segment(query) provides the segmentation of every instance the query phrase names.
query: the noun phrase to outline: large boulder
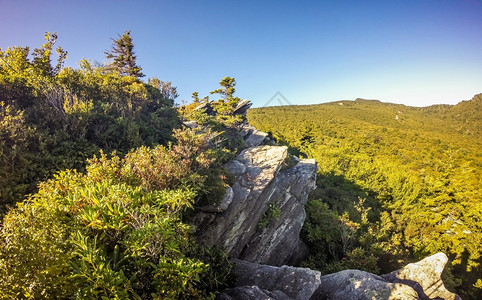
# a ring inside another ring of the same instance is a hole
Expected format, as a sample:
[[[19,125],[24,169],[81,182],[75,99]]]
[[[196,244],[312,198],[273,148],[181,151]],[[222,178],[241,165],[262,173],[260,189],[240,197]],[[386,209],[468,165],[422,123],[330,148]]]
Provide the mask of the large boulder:
[[[242,100],[241,100],[236,107],[233,112],[234,115],[246,115],[247,111],[252,105],[251,101],[246,99]]]
[[[212,116],[216,115],[216,111],[214,111],[213,106],[212,108],[211,102],[205,102],[201,104],[194,109],[193,112],[196,111],[201,111],[207,114],[208,115]]]
[[[287,147],[275,146],[259,146],[246,149],[226,165],[227,170],[235,176],[235,182],[232,186],[233,198],[227,209],[218,213],[201,213],[202,222],[198,225],[197,238],[199,242],[209,245],[216,245],[225,251],[230,253],[232,257],[259,263],[268,263],[277,266],[301,259],[299,254],[303,249],[299,236],[305,217],[304,204],[306,203],[309,192],[315,188],[316,172],[317,168],[314,160],[304,160],[289,168],[282,168],[288,155]]]
[[[239,260],[235,260],[236,266],[234,272],[237,278],[236,285],[239,287],[256,287],[262,290],[272,298],[275,299],[309,299],[317,289],[320,283],[320,272],[311,270],[306,268],[299,268],[287,266],[276,267],[267,265],[263,265]]]
[[[418,293],[420,299],[437,299],[454,300],[461,299],[459,296],[447,290],[445,287],[441,277],[443,271],[448,260],[447,256],[443,253],[437,253],[418,262],[409,264],[401,269],[381,276],[387,281],[397,283],[402,283],[411,287]]]
[[[366,300],[379,299],[399,299],[401,300],[418,299],[418,295],[416,291],[409,286],[398,283],[391,283],[386,281],[381,277],[364,271],[356,270],[345,270],[332,274],[321,276],[319,288],[310,299],[323,300],[350,299]]]
[[[441,275],[448,259],[444,253],[438,253],[413,264],[409,264],[401,269],[385,275],[379,276],[366,272],[358,270],[347,270],[323,276],[320,279],[320,286],[314,294],[311,299],[406,299],[420,299],[424,300],[435,299],[460,300],[459,296],[447,290],[444,285],[441,279]]]
[[[261,289],[257,286],[242,286],[233,288],[224,291],[216,297],[216,300],[288,300],[292,299],[285,294],[280,291],[273,292]]]
[[[270,207],[264,215],[262,220],[264,227],[258,227],[258,232],[250,239],[249,246],[242,253],[241,258],[248,261],[277,266],[284,264],[297,265],[302,261],[307,254],[307,248],[300,239],[299,235],[303,226],[306,217],[306,213],[304,208],[309,194],[315,187],[316,179],[315,175],[317,170],[316,162],[311,159],[299,161],[294,167],[283,169],[275,176],[273,183],[274,188],[269,198],[269,203]],[[274,210],[279,212],[276,216],[272,216]]]

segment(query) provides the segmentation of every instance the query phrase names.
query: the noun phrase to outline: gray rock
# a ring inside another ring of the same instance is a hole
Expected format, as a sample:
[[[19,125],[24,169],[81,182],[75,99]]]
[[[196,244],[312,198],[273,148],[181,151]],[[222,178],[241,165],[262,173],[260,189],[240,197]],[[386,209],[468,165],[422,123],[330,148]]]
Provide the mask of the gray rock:
[[[197,122],[195,121],[186,121],[182,123],[184,124],[182,125],[184,125],[192,129],[197,128],[198,126]]]
[[[320,286],[311,299],[424,299],[422,300],[436,299],[459,300],[459,296],[448,291],[445,287],[441,279],[441,274],[448,260],[445,254],[439,252],[416,263],[410,264],[401,269],[385,275],[379,276],[367,272],[356,270],[347,270],[323,276],[320,279]]]
[[[236,286],[256,286],[263,290],[280,295],[284,294],[291,299],[309,299],[317,289],[320,283],[320,272],[311,270],[306,268],[300,268],[285,266],[279,267],[257,264],[239,260],[235,260],[236,266],[234,272],[237,278]],[[284,299],[279,297],[275,299]]]
[[[280,147],[274,148],[265,146],[247,149],[243,151],[232,161],[226,165],[227,170],[240,169],[239,164],[245,165],[245,172],[236,174],[236,181],[232,186],[234,195],[232,203],[227,210],[216,215],[215,219],[212,223],[205,227],[203,231],[199,233],[198,240],[199,241],[208,245],[218,245],[225,251],[230,253],[234,258],[238,258],[242,250],[248,243],[250,239],[256,232],[258,222],[268,208],[268,204],[261,195],[272,192],[268,187],[273,178],[287,154],[287,147]]]
[[[287,155],[287,147],[273,146],[261,146],[246,149],[225,166],[235,176],[236,182],[232,185],[233,195],[232,202],[226,210],[211,216],[203,216],[203,226],[198,226],[197,241],[209,245],[216,245],[225,251],[230,253],[233,258],[239,258],[258,263],[265,263],[279,266],[291,262],[300,260],[300,255],[305,253],[299,238],[299,234],[305,218],[304,206],[309,192],[315,187],[316,165],[315,160],[308,160],[300,161],[296,166],[281,171],[281,166]],[[264,229],[258,226],[270,207],[278,207],[280,211],[279,217],[268,220]]]
[[[246,173],[246,166],[238,161],[237,160],[233,160],[227,164],[226,167],[228,171],[229,172],[234,175],[241,175]]]
[[[276,218],[272,218],[265,227],[257,235],[253,236],[247,248],[241,254],[240,258],[248,261],[278,266],[285,264],[298,265],[307,253],[306,248],[299,237],[306,215],[304,207],[306,203],[309,193],[315,188],[316,180],[316,171],[317,169],[315,160],[303,160],[293,167],[285,170],[280,171],[277,175],[273,184],[275,188],[273,192],[270,196],[270,204],[280,210],[280,215]]]
[[[447,290],[441,278],[442,273],[448,260],[447,256],[443,253],[437,253],[418,262],[409,264],[401,269],[381,276],[387,281],[395,283],[402,283],[412,287],[418,294],[420,299],[433,299],[440,298],[448,300],[461,299],[459,296]]]
[[[263,142],[268,136],[268,134],[264,132],[257,130],[255,130],[245,138],[246,145],[249,147],[255,147],[261,145]]]
[[[357,299],[361,300],[384,299],[402,299],[400,300],[418,299],[418,295],[416,291],[409,286],[399,283],[391,283],[386,281],[381,277],[367,272],[356,270],[345,270],[332,274],[321,276],[319,287],[310,299],[324,299],[328,300],[343,299]]]
[[[247,111],[252,105],[251,101],[246,99],[241,101],[240,101],[235,109],[234,108],[233,114],[236,115],[246,115]]]
[[[413,264],[409,264],[400,270],[381,276],[358,270],[346,270],[324,276],[320,276],[319,272],[308,269],[283,266],[277,267],[235,260],[236,265],[234,272],[237,278],[236,285],[242,288],[237,293],[231,292],[234,297],[225,299],[259,299],[309,299],[318,300],[357,299],[361,300],[386,299],[398,299],[402,300],[419,299],[461,299],[455,294],[448,292],[439,277],[447,261],[446,255],[440,253]],[[254,296],[250,298],[243,298],[246,294]]]
[[[197,111],[201,110],[205,112],[208,115],[212,116],[216,115],[216,112],[214,111],[210,102],[205,102],[196,107],[193,111]]]
[[[288,300],[292,299],[280,291],[271,292],[266,290],[263,290],[256,286],[241,286],[239,287],[232,288],[224,291],[215,298],[218,300],[278,300]]]

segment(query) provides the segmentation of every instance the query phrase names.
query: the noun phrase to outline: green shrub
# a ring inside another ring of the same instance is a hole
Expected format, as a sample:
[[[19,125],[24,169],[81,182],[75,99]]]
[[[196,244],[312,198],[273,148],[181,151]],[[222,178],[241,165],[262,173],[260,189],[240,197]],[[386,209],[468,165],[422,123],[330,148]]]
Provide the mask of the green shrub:
[[[166,298],[171,299],[212,297],[218,288],[224,286],[230,267],[224,254],[196,245],[192,237],[192,228],[181,220],[183,211],[193,206],[199,191],[205,189],[203,176],[198,173],[208,168],[212,160],[207,154],[203,156],[208,141],[206,135],[195,135],[189,131],[176,131],[177,144],[168,147],[158,146],[154,148],[141,147],[122,158],[115,155],[108,159],[106,155],[90,160],[86,175],[69,170],[58,173],[53,179],[41,184],[38,192],[9,212],[4,219],[0,234],[0,298],[50,299],[55,298],[78,298],[135,299]]]
[[[108,153],[115,150],[122,156],[132,149],[143,145],[152,146],[160,144],[166,145],[172,138],[172,130],[179,126],[179,118],[171,100],[164,97],[159,89],[132,76],[122,76],[117,72],[108,72],[102,67],[96,67],[86,60],[80,61],[80,69],[62,68],[63,56],[59,58],[59,64],[55,67],[50,65],[53,46],[57,35],[47,34],[47,43],[40,48],[33,51],[33,60],[29,56],[30,52],[28,47],[14,47],[0,52],[0,153],[0,216],[6,211],[6,207],[24,199],[26,194],[36,192],[38,182],[45,180],[58,170],[69,169],[84,170],[86,160],[101,149]],[[57,53],[66,54],[63,50]]]
[[[281,213],[282,212],[280,207],[275,203],[269,203],[268,208],[261,219],[259,221],[257,225],[260,230],[264,229],[271,222],[276,220],[280,217]]]

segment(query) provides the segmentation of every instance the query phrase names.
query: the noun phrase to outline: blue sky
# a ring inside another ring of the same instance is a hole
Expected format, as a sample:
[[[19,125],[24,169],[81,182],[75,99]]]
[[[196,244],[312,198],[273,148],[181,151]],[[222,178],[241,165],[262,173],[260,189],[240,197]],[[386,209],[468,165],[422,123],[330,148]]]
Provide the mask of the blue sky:
[[[173,82],[178,88],[181,99],[190,100],[192,92],[197,91],[203,97],[217,87],[221,78],[228,76],[237,78],[237,96],[252,100],[255,106],[264,106],[275,93],[281,92],[291,104],[309,104],[340,100],[353,100],[358,97],[416,106],[423,106],[441,103],[454,104],[482,92],[482,0],[436,1],[181,1],[52,1],[0,0],[0,47],[21,46],[40,47],[45,31],[58,32],[58,44],[69,52],[67,65],[75,68],[82,58],[105,63],[104,51],[111,47],[111,39],[127,30],[131,30],[138,62],[147,76]]]

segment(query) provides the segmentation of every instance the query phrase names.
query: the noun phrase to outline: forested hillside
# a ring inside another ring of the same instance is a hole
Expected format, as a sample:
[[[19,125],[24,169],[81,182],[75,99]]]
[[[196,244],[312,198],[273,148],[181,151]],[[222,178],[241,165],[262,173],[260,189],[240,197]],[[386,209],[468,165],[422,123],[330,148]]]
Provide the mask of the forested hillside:
[[[307,208],[308,218],[304,228],[304,236],[311,249],[311,254],[305,265],[327,273],[341,269],[356,268],[382,273],[395,269],[401,264],[441,251],[452,257],[451,273],[446,271],[446,283],[453,288],[464,298],[477,298],[481,290],[482,212],[482,94],[453,106],[445,105],[417,108],[371,100],[341,101],[317,105],[269,107],[249,110],[248,121],[259,129],[269,133],[280,142],[290,146],[292,153],[315,158],[319,166],[318,188],[313,194]]]

